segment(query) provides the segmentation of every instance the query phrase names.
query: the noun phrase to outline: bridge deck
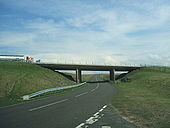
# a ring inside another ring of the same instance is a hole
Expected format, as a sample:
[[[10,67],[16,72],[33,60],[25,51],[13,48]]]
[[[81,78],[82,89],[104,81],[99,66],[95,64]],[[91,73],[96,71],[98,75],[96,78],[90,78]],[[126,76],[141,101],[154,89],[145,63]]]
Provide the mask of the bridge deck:
[[[139,66],[114,66],[108,65],[110,66],[106,65],[88,65],[72,64],[64,64],[48,63],[35,63],[38,65],[42,67],[48,68],[54,70],[74,70],[78,69],[86,71],[109,71],[113,69],[116,71],[130,71],[135,70],[141,67]]]

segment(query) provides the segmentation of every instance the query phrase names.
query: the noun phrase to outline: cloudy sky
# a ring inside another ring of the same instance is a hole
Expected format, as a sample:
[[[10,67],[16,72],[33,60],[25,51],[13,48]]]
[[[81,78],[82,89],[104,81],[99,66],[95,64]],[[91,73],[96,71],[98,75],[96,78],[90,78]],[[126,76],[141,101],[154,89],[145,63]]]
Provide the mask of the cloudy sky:
[[[0,0],[0,54],[20,54],[31,55],[36,59],[40,59],[44,62],[73,63],[92,64],[141,64],[164,65],[170,65],[170,0]]]

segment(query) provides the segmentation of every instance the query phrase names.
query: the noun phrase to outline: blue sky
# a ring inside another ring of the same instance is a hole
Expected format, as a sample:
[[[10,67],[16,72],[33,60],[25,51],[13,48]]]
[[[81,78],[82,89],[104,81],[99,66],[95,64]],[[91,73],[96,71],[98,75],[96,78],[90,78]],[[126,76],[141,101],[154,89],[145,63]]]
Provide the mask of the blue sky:
[[[170,65],[170,0],[0,0],[0,54],[20,54],[31,55],[36,59],[40,59],[45,62],[75,63],[113,64],[141,64],[164,65]]]

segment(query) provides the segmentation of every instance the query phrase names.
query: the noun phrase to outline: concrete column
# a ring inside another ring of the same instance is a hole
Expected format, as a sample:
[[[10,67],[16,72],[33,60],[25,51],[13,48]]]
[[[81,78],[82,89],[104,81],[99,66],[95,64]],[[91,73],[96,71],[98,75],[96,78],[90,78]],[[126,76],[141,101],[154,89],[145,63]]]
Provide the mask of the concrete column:
[[[110,79],[111,81],[115,81],[115,69],[111,69],[113,70],[110,70]]]
[[[80,69],[76,69],[76,81],[77,83],[81,83],[82,81],[81,74],[81,70]]]

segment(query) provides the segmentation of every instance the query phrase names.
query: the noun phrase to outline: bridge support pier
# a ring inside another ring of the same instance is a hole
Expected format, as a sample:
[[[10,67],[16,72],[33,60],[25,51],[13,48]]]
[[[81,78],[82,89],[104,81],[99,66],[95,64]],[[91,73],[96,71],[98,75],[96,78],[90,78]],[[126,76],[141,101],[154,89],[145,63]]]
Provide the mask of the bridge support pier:
[[[110,79],[111,81],[115,81],[115,69],[111,69],[113,70],[110,70]]]
[[[76,69],[76,81],[77,83],[81,83],[82,82],[81,71],[80,69]]]

